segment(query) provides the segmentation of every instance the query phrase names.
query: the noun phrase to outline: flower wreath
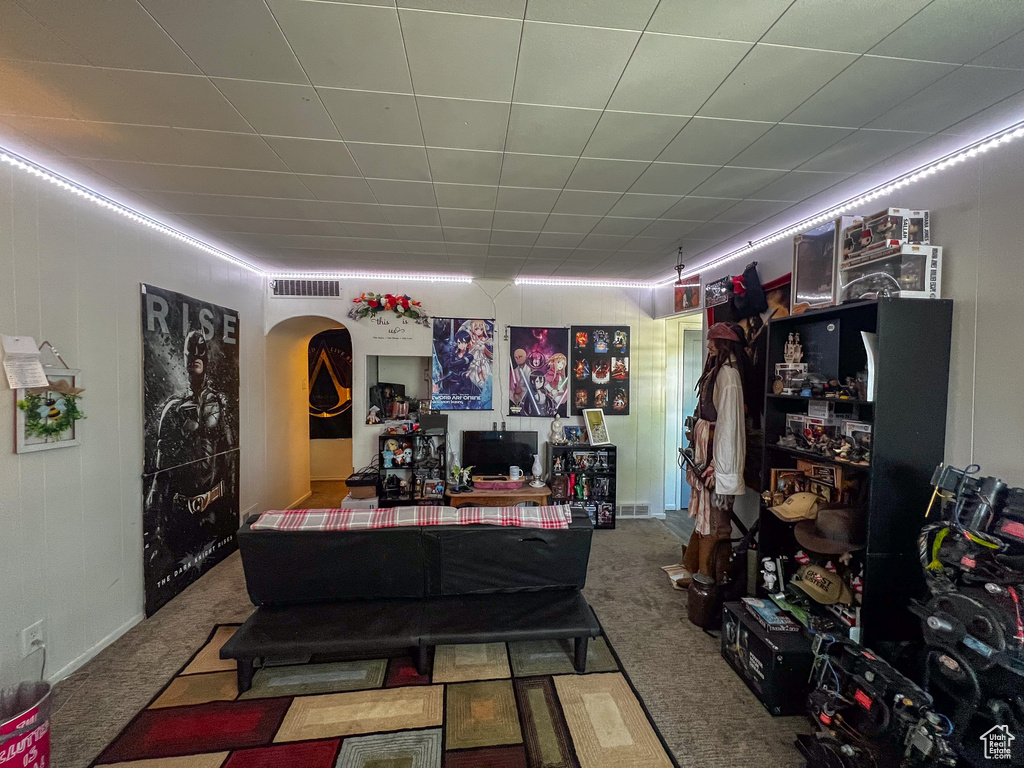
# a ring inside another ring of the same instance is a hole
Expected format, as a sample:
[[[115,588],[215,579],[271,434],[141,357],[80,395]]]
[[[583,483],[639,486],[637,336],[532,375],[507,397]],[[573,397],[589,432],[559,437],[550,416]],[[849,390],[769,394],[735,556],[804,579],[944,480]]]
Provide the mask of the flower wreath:
[[[37,393],[26,394],[24,399],[17,402],[18,408],[25,413],[25,434],[31,436],[48,440],[55,438],[72,428],[75,422],[86,417],[77,404],[79,396],[75,394],[63,394],[58,398],[50,398],[47,393]],[[53,411],[57,411],[58,415],[53,417]]]
[[[390,312],[401,318],[409,318],[422,325],[429,326],[429,319],[419,301],[412,300],[408,295],[378,294],[367,292],[353,299],[354,306],[350,309],[348,316],[353,319],[373,318],[382,313]]]

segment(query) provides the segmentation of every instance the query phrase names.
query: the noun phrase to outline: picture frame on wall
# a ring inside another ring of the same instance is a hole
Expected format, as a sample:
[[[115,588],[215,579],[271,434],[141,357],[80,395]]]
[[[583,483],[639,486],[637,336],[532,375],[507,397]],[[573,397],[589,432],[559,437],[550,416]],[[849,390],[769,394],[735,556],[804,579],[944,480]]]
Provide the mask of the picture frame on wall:
[[[680,313],[702,309],[701,274],[695,274],[681,280],[674,285],[674,309],[676,313]]]
[[[605,415],[603,410],[598,408],[592,409],[584,409],[583,412],[589,443],[592,445],[607,445],[611,444],[605,420]]]
[[[72,421],[68,429],[54,436],[45,438],[28,434],[26,428],[28,415],[16,404],[25,400],[28,393],[36,391],[19,387],[15,392],[15,452],[21,454],[80,445],[78,421]],[[73,393],[81,391],[79,385],[79,369],[46,369],[46,377],[51,385],[59,385]],[[43,406],[49,412],[43,417],[48,420],[59,417],[62,412],[63,395],[60,390],[51,389],[44,393]]]

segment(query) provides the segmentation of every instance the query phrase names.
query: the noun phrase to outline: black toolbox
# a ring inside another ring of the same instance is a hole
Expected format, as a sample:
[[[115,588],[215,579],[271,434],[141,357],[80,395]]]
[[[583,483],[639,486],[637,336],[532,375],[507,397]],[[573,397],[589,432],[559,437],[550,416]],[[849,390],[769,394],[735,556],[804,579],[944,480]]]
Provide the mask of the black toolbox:
[[[773,716],[805,714],[806,698],[812,688],[808,680],[813,664],[813,657],[810,638],[803,632],[768,631],[751,615],[742,602],[729,602],[724,605],[721,644],[721,655],[744,681],[750,689]]]

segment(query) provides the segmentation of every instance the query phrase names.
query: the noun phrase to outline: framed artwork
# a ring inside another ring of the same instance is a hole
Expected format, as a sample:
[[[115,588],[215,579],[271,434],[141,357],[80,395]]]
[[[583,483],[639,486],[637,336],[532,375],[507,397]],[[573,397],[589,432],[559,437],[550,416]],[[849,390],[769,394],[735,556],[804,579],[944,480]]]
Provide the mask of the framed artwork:
[[[431,410],[492,410],[494,323],[491,319],[441,318],[433,318],[433,348]]]
[[[674,309],[676,313],[686,312],[692,310],[700,309],[702,305],[701,298],[701,278],[699,274],[695,274],[683,279],[681,282],[677,282],[674,287]]]
[[[704,290],[704,304],[708,309],[727,302],[732,294],[732,277],[727,275],[716,280],[706,284]]]
[[[567,416],[569,396],[569,328],[527,327],[512,326],[510,330],[509,355],[509,391],[508,416],[543,417]]]
[[[589,442],[592,445],[606,445],[611,443],[605,421],[603,410],[595,408],[593,409],[586,409],[583,411]]]
[[[571,326],[569,339],[572,349],[570,384],[570,415],[582,415],[587,408],[599,408],[607,415],[629,415],[630,401],[631,331],[628,326],[603,325],[599,326]]]
[[[43,369],[52,388],[15,389],[15,452],[20,454],[80,445],[78,420],[72,420],[66,429],[60,430],[60,426],[68,410],[68,405],[74,402],[83,390],[79,386],[79,369],[53,369],[48,367]],[[21,407],[22,402],[29,407],[28,412]],[[38,424],[40,429],[31,429],[31,424]],[[43,435],[37,434],[40,430],[50,433]]]

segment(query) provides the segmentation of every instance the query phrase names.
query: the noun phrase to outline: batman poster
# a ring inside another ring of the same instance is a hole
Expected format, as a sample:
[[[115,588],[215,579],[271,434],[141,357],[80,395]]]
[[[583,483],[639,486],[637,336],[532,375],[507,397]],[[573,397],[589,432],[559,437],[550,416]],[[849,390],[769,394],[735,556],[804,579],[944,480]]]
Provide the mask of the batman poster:
[[[171,291],[142,284],[142,305],[144,440],[143,511],[145,610],[148,617],[233,551],[239,520],[239,321],[238,312]]]

